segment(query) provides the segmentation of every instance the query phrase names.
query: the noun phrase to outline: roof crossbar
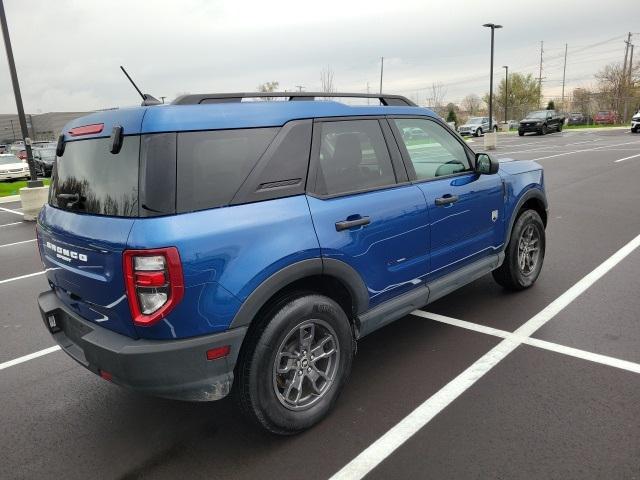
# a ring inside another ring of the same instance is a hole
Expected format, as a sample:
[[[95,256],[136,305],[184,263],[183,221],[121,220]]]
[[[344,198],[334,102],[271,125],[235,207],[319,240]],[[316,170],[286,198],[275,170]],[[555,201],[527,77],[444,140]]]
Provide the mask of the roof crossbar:
[[[189,94],[181,96],[175,99],[171,104],[178,105],[187,105],[217,103],[225,103],[240,102],[245,98],[286,98],[290,101],[311,101],[317,98],[366,98],[379,100],[382,105],[387,106],[418,106],[407,98],[401,95],[379,94],[346,93],[334,92],[329,93],[325,92],[243,92],[241,93],[224,93],[202,94]]]

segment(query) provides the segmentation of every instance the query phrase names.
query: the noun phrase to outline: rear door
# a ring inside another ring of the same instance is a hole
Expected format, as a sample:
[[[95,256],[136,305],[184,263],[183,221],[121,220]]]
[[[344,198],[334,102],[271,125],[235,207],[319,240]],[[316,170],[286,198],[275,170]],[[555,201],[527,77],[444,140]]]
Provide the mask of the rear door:
[[[50,190],[49,205],[45,205],[39,217],[37,230],[40,251],[49,283],[63,303],[82,317],[114,331],[136,337],[125,291],[122,267],[122,253],[126,246],[129,233],[139,212],[138,197],[138,171],[140,144],[140,136],[124,137],[122,149],[118,154],[110,154],[110,138],[96,138],[67,142],[63,156],[58,158]]]
[[[346,120],[329,119],[314,122],[312,158],[308,184],[308,201],[323,257],[335,259],[349,264],[360,274],[369,292],[370,306],[374,306],[399,294],[408,291],[423,282],[428,269],[426,250],[429,235],[427,210],[424,197],[420,189],[410,184],[394,140],[386,121],[369,117]]]
[[[428,205],[430,220],[430,279],[434,279],[495,252],[500,247],[503,236],[503,185],[499,175],[478,175],[472,169],[473,154],[460,139],[437,121],[426,118],[405,118],[390,118],[390,123],[397,138],[410,177],[424,194]],[[425,134],[418,140],[407,142],[399,133],[405,128],[420,128]]]

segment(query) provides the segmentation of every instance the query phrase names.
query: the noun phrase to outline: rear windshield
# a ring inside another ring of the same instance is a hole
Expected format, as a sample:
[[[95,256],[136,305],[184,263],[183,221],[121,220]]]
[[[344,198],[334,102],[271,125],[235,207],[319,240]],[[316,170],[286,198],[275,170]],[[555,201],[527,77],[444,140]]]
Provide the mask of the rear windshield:
[[[56,170],[50,192],[50,204],[61,209],[101,215],[128,217],[138,217],[138,181],[140,137],[136,136],[124,137],[122,149],[118,154],[110,154],[111,138],[103,138],[66,142],[63,156],[57,159]]]

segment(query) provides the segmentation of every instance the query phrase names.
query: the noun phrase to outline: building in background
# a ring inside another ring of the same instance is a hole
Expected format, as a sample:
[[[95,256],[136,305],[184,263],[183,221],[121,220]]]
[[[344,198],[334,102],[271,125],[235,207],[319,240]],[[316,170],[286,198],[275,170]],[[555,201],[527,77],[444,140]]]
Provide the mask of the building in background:
[[[56,140],[65,124],[74,119],[92,112],[50,112],[42,114],[27,114],[27,127],[31,139],[35,141],[44,140]],[[21,139],[20,128],[17,114],[0,114],[0,144],[11,143]]]

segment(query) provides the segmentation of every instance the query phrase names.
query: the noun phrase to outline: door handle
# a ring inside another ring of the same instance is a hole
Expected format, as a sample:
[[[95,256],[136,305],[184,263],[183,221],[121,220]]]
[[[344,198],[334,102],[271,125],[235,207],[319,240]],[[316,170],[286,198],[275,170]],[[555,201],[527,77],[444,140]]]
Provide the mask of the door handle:
[[[452,204],[458,201],[459,197],[456,195],[450,195],[448,194],[444,196],[439,198],[435,198],[435,203],[437,206],[441,206],[445,205]]]
[[[365,217],[361,217],[351,220],[345,220],[337,222],[335,224],[336,231],[341,231],[355,227],[360,226],[368,225],[370,222],[370,217],[366,216]]]

